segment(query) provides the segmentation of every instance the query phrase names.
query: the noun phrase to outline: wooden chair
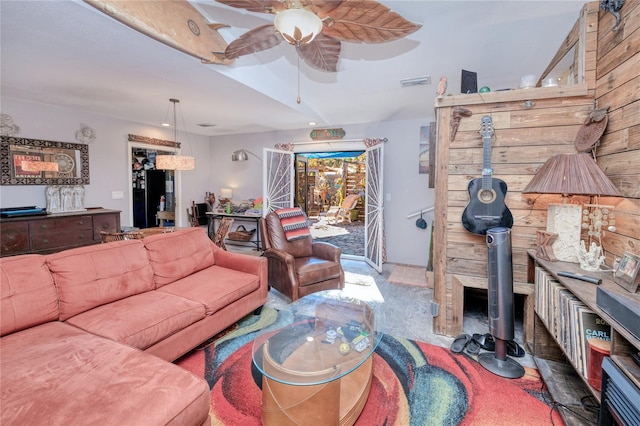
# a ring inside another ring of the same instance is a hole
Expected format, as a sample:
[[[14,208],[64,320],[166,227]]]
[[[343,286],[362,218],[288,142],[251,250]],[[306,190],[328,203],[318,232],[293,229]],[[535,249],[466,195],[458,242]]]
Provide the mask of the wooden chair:
[[[165,221],[171,221],[175,223],[175,212],[171,211],[158,211],[157,214],[157,218],[159,221],[160,227],[165,227]]]
[[[212,239],[213,243],[222,249],[226,250],[225,240],[230,230],[233,223],[234,219],[230,218],[222,218],[218,227]]]
[[[187,208],[187,213],[189,221],[190,226],[196,227],[203,226],[208,224],[208,219],[206,213],[208,208],[206,203],[200,203],[196,204],[193,200],[190,208]]]

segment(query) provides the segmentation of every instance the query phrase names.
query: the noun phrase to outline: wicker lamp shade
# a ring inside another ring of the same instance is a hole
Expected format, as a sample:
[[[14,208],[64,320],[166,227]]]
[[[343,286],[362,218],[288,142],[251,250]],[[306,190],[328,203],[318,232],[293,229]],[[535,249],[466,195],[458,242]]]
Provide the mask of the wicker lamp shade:
[[[195,167],[195,157],[176,155],[158,155],[156,158],[156,168],[163,170],[193,170]]]
[[[576,153],[574,154],[558,154],[548,159],[524,189],[523,193],[559,194],[572,195],[607,196],[623,196],[600,168],[590,154],[584,153]]]

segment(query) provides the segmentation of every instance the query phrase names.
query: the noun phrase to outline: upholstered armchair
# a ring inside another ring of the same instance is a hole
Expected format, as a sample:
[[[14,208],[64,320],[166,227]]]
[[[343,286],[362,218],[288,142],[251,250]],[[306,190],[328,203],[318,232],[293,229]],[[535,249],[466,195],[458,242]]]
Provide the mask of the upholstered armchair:
[[[280,217],[275,213],[271,212],[264,218],[260,219],[260,226],[264,255],[268,260],[268,281],[270,286],[287,296],[293,301],[312,293],[319,291],[344,288],[344,272],[340,263],[341,249],[329,243],[313,241],[310,234],[294,239],[288,239]]]

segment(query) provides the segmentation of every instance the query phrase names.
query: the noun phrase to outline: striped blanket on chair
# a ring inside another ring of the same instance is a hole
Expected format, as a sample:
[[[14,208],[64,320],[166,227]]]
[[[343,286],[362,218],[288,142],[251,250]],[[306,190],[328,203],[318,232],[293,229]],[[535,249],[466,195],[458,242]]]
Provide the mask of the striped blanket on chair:
[[[288,241],[293,241],[298,239],[305,238],[311,235],[306,216],[304,212],[299,207],[294,207],[292,208],[287,208],[279,209],[274,212],[278,217],[283,228],[286,237]]]

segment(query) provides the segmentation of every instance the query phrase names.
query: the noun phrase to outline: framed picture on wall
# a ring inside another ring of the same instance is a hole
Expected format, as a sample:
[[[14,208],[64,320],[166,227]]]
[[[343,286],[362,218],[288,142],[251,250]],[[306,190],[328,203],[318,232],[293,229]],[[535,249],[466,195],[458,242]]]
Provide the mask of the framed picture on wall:
[[[420,129],[419,156],[419,165],[418,170],[419,174],[429,174],[430,166],[429,146],[430,136],[430,126],[429,125],[425,126],[421,126]]]
[[[435,188],[435,170],[436,132],[436,122],[432,122],[428,125],[420,127],[419,156],[418,174],[429,174],[429,188]]]
[[[22,166],[22,161],[43,161],[43,156],[39,154],[12,153],[12,172],[16,178],[20,178],[41,177],[42,172],[38,171],[34,171],[24,170]]]
[[[630,292],[635,293],[638,287],[640,279],[639,275],[640,265],[640,257],[629,252],[625,252],[620,261],[614,273],[614,280],[616,283]]]

